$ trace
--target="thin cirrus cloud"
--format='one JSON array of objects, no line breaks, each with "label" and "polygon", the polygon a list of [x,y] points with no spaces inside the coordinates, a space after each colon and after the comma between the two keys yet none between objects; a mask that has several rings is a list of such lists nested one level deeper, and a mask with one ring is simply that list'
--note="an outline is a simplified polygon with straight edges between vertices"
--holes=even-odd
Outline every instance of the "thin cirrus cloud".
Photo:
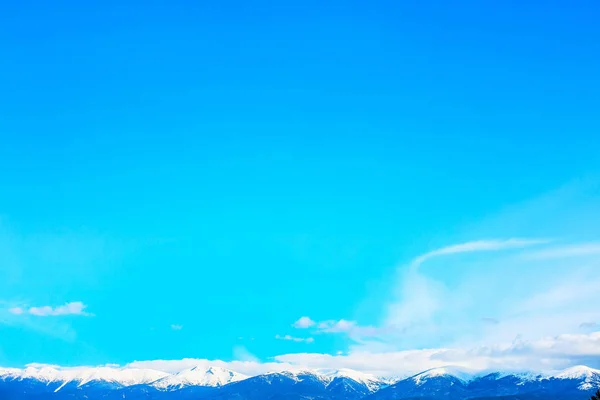
[{"label": "thin cirrus cloud", "polygon": [[593,242],[589,243],[570,244],[547,249],[536,250],[524,255],[524,258],[529,259],[553,259],[575,257],[595,256],[600,255],[600,242]]},{"label": "thin cirrus cloud", "polygon": [[27,308],[19,307],[13,307],[8,310],[11,314],[18,315],[32,315],[38,317],[67,316],[67,315],[86,316],[93,316],[95,315],[84,310],[88,307],[84,303],[78,301],[74,302],[70,302],[56,307],[45,305],[47,306],[31,307]]},{"label": "thin cirrus cloud", "polygon": [[315,328],[315,330],[322,332],[346,332],[352,329],[357,325],[355,321],[351,321],[343,319],[337,320],[327,320],[318,322],[313,320],[307,316],[303,316],[293,323],[292,326],[298,329],[304,329]]},{"label": "thin cirrus cloud", "polygon": [[488,251],[495,251],[522,248],[535,245],[546,244],[550,240],[546,239],[510,238],[510,239],[477,240],[448,246],[437,249],[421,255],[412,260],[411,264],[413,268],[416,268],[428,260],[435,257],[455,254]]},{"label": "thin cirrus cloud", "polygon": [[280,340],[290,341],[297,342],[312,343],[314,342],[314,338],[310,337],[306,338],[296,337],[294,337],[290,335],[277,335],[276,334],[275,339]]},{"label": "thin cirrus cloud", "polygon": [[178,331],[183,329],[183,326],[179,324],[173,324],[170,326],[172,330]]}]

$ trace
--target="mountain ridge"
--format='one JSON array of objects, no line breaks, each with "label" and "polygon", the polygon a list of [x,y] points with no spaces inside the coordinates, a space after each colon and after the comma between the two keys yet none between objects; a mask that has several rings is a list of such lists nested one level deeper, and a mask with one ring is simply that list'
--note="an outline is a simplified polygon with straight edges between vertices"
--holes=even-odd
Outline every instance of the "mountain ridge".
[{"label": "mountain ridge", "polygon": [[173,373],[150,369],[113,367],[65,368],[46,366],[36,368],[31,366],[23,369],[13,368],[0,368],[0,399],[5,400],[29,398],[39,400],[101,399],[110,400],[114,399],[215,400],[225,399],[248,400],[277,399],[294,400],[308,399],[319,400],[406,400],[414,398],[427,399],[441,398],[455,400],[489,398],[533,397],[543,395],[548,399],[579,398],[587,400],[586,394],[600,388],[600,371],[586,366],[576,366],[551,373],[541,373],[479,372],[452,366],[433,368],[393,382],[366,373],[349,369],[293,369],[249,376],[216,366],[198,366]]}]

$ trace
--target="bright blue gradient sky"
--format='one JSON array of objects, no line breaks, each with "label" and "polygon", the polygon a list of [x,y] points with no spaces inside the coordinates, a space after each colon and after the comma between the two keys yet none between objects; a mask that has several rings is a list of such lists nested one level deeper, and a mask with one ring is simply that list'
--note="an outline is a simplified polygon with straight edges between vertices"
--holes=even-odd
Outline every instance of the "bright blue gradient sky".
[{"label": "bright blue gradient sky", "polygon": [[[0,177],[0,365],[19,366],[34,362],[68,365],[116,363],[188,357],[227,360],[290,361],[279,356],[309,353],[316,357],[341,352],[340,357],[415,349],[462,346],[479,321],[496,325],[510,313],[505,307],[509,287],[516,303],[552,290],[554,281],[515,289],[512,282],[540,276],[565,282],[564,272],[577,270],[578,282],[595,282],[600,213],[597,179],[600,168],[600,5],[595,1],[497,2],[345,2],[133,2],[6,2],[0,15]],[[523,323],[514,323],[493,343],[567,333],[586,335],[599,330],[600,316],[590,308],[578,323],[570,321],[527,333]],[[407,268],[417,256],[451,245],[493,239],[493,250],[471,250]],[[548,252],[585,247],[585,264],[560,255],[560,262],[546,263],[519,252],[541,246]],[[507,279],[462,302],[452,294],[476,276],[489,283],[482,270]],[[342,319],[373,331],[350,330],[345,326],[298,329],[291,325],[304,315],[317,322]],[[532,318],[572,312],[558,307],[532,308]],[[72,302],[83,302],[85,315],[77,308],[53,308]],[[275,335],[311,338],[314,342],[275,339]],[[600,363],[594,352],[580,356],[589,363]],[[447,293],[449,297],[430,302],[433,293]],[[520,257],[518,262],[500,262],[509,256]],[[471,343],[491,337],[481,332]]]}]

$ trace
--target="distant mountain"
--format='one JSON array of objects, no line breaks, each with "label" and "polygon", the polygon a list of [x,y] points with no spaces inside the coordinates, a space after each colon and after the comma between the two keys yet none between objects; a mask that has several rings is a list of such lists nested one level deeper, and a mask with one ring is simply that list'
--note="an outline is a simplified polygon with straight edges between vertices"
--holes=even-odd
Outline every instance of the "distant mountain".
[{"label": "distant mountain", "polygon": [[460,400],[566,400],[577,399],[588,400],[591,393],[600,387],[600,371],[584,366],[578,366],[553,374],[519,373],[479,373],[454,367],[434,368],[395,382],[391,382],[371,375],[347,369],[333,370],[295,370],[269,373],[250,377],[219,367],[195,367],[173,374],[147,369],[101,367],[97,368],[39,368],[13,369],[0,368],[0,400],[30,399],[35,400],[68,400],[83,399],[122,400],[266,400],[382,400],[437,399]]},{"label": "distant mountain", "polygon": [[434,399],[439,398],[452,400],[473,399],[531,399],[540,398],[557,400],[564,399],[581,399],[586,400],[590,397],[588,393],[600,388],[600,371],[583,366],[577,366],[555,374],[516,374],[498,373],[476,374],[452,368],[439,368],[426,371],[406,379],[402,380],[367,397],[368,400]]}]

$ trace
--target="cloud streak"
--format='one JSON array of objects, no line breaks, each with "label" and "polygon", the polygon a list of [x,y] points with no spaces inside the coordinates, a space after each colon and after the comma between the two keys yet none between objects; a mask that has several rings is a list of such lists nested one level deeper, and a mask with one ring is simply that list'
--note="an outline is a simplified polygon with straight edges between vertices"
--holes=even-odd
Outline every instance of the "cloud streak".
[{"label": "cloud streak", "polygon": [[412,268],[417,268],[422,264],[428,260],[439,256],[466,253],[490,251],[496,251],[520,248],[548,243],[549,239],[537,239],[515,238],[508,239],[478,240],[448,246],[437,249],[421,255],[415,258],[411,264]]},{"label": "cloud streak", "polygon": [[75,302],[71,302],[55,307],[49,306],[31,307],[27,308],[17,307],[10,308],[8,311],[14,315],[22,315],[26,314],[38,317],[49,317],[73,315],[89,317],[95,315],[85,311],[86,305],[81,302],[77,301]]},{"label": "cloud streak", "polygon": [[[365,326],[359,325],[356,321],[343,319],[337,320],[314,321],[308,317],[302,317],[292,325],[298,329],[309,329],[316,334],[345,334],[353,338],[358,339],[368,337],[372,338],[387,333],[391,333],[391,329],[372,326]],[[304,321],[306,323],[297,323],[300,321]],[[278,335],[277,336],[278,339],[283,338]]]},{"label": "cloud streak", "polygon": [[295,337],[290,335],[279,335],[279,334],[275,336],[275,339],[280,340],[290,341],[297,342],[312,343],[314,342],[314,338],[310,337],[306,338],[299,337]]}]

